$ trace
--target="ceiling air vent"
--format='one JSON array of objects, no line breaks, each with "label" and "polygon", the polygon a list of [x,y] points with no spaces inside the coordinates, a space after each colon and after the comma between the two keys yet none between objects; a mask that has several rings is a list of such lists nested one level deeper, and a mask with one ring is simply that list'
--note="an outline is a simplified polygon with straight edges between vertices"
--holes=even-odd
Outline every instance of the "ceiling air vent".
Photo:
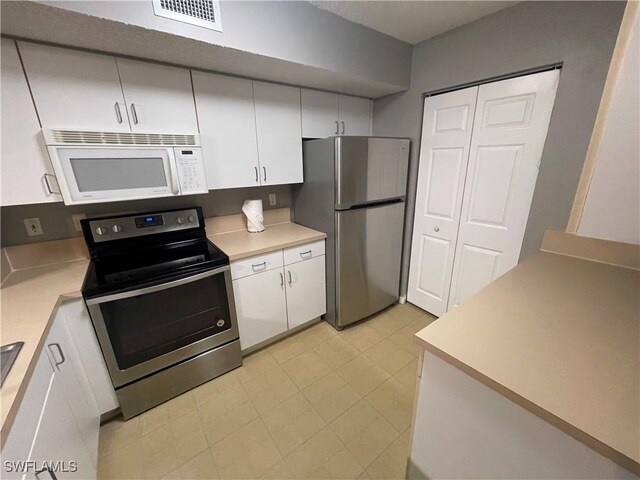
[{"label": "ceiling air vent", "polygon": [[202,27],[222,32],[219,2],[218,0],[152,0],[155,15],[164,17]]}]

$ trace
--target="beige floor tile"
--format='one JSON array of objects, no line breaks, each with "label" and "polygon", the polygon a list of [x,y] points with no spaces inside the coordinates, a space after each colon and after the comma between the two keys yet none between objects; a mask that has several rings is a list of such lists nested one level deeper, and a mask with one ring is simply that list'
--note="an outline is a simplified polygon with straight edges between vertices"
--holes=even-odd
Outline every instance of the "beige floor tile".
[{"label": "beige floor tile", "polygon": [[268,470],[261,478],[267,480],[294,480],[295,478],[293,474],[287,464],[285,460],[281,460]]},{"label": "beige floor tile", "polygon": [[400,434],[382,415],[365,400],[362,400],[330,424],[332,429],[362,467],[366,469]]},{"label": "beige floor tile", "polygon": [[146,435],[142,439],[142,463],[144,478],[153,479],[160,478],[175,469],[179,464],[175,446],[176,441],[168,424]]},{"label": "beige floor tile", "polygon": [[182,417],[187,414],[196,411],[196,404],[195,399],[191,391],[189,391],[178,396],[166,402],[167,408],[168,408],[169,416],[172,421]]},{"label": "beige floor tile", "polygon": [[362,398],[344,379],[335,372],[332,372],[301,391],[315,409],[326,422],[330,422],[339,416]]},{"label": "beige floor tile", "polygon": [[298,388],[289,377],[281,383],[262,391],[251,391],[248,395],[256,410],[261,414],[266,412],[277,406],[287,399],[299,392]]},{"label": "beige floor tile", "polygon": [[183,480],[180,470],[180,467],[175,468],[175,469],[161,477],[161,480]]},{"label": "beige floor tile", "polygon": [[391,375],[395,374],[399,370],[413,360],[416,356],[411,352],[407,351],[395,343],[387,339],[383,340],[366,351],[365,350],[365,355],[371,359],[384,370]]},{"label": "beige floor tile", "polygon": [[282,455],[286,455],[301,445],[307,440],[322,429],[326,424],[309,402],[300,392],[294,396],[268,412],[262,417],[267,428]]},{"label": "beige floor tile", "polygon": [[384,339],[385,335],[380,334],[370,327],[366,323],[366,322],[346,329],[340,332],[340,337],[350,343],[360,351],[363,352],[367,350]]},{"label": "beige floor tile", "polygon": [[237,388],[240,384],[239,377],[235,370],[234,370],[197,387],[190,392],[194,399],[197,406],[215,399],[228,392]]},{"label": "beige floor tile", "polygon": [[135,417],[125,422],[122,417],[118,417],[102,425],[100,429],[99,444],[99,455],[101,456],[118,449],[140,441],[142,437],[142,427],[140,421],[140,417]]},{"label": "beige floor tile", "polygon": [[358,480],[371,480],[371,476],[369,475],[367,471],[363,471],[358,478]]},{"label": "beige floor tile", "polygon": [[412,322],[412,318],[407,315],[398,315],[395,311],[395,307],[391,307],[375,317],[370,319],[366,323],[367,326],[385,337],[387,337]]},{"label": "beige floor tile", "polygon": [[184,480],[195,479],[193,480],[206,479],[217,479],[218,477],[211,453],[209,449],[206,449],[179,467],[181,478]]},{"label": "beige floor tile", "polygon": [[361,467],[329,427],[325,428],[316,434],[305,443],[286,457],[286,462],[295,478],[300,479],[345,478],[357,478],[362,471]]},{"label": "beige floor tile", "polygon": [[389,480],[398,480],[405,479],[408,455],[409,453],[409,444],[407,440],[404,436],[400,436],[367,468],[367,472],[372,479]]},{"label": "beige floor tile", "polygon": [[360,351],[348,342],[342,339],[340,335],[336,335],[315,347],[314,350],[331,368],[336,368],[354,358],[360,354]]},{"label": "beige floor tile", "polygon": [[331,368],[313,351],[308,351],[283,363],[282,366],[286,372],[298,388],[302,389],[310,385],[319,379],[331,372]]},{"label": "beige floor tile", "polygon": [[219,478],[232,479],[259,478],[280,461],[282,457],[261,419],[256,419],[211,447],[211,451]]},{"label": "beige floor tile", "polygon": [[407,364],[394,374],[394,378],[411,390],[413,392],[416,386],[417,374],[418,358],[414,358],[412,361]]},{"label": "beige floor tile", "polygon": [[341,366],[336,369],[336,371],[359,395],[365,396],[390,378],[390,374],[385,371],[366,355],[362,354],[361,355]]},{"label": "beige floor tile", "polygon": [[389,337],[390,340],[406,350],[413,353],[414,355],[418,356],[420,352],[420,347],[415,344],[414,339],[415,334],[434,321],[436,318],[429,314],[425,314],[415,319],[410,323]]},{"label": "beige floor tile", "polygon": [[97,477],[100,480],[138,479],[143,478],[143,466],[142,461],[143,453],[140,446],[137,442],[111,451],[109,454],[99,457]]},{"label": "beige floor tile", "polygon": [[171,419],[169,412],[169,404],[167,402],[143,413],[139,416],[143,435],[145,435],[153,431],[170,423]]},{"label": "beige floor tile", "polygon": [[404,431],[410,424],[413,410],[413,392],[394,378],[391,378],[365,397],[374,408],[386,418],[394,427],[394,428],[400,432]]},{"label": "beige floor tile", "polygon": [[412,439],[411,438],[411,426],[408,426],[403,433],[403,436],[408,440]]},{"label": "beige floor tile", "polygon": [[398,304],[392,307],[389,311],[392,315],[404,318],[410,321],[426,314],[426,312],[418,307],[409,303],[403,304]]},{"label": "beige floor tile", "polygon": [[232,372],[239,380],[243,384],[251,380],[262,377],[262,375],[278,365],[271,353],[270,349],[263,349],[243,358],[243,365]]},{"label": "beige floor tile", "polygon": [[251,402],[248,401],[224,408],[213,405],[206,412],[201,411],[201,417],[203,420],[203,429],[208,441],[209,445],[213,445],[258,417],[258,413]]}]

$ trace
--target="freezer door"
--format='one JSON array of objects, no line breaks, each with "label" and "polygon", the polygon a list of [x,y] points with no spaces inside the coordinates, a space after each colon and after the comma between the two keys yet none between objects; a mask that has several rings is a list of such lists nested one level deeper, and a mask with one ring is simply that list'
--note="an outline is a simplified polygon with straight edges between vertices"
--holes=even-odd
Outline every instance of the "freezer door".
[{"label": "freezer door", "polygon": [[405,202],[397,202],[378,206],[336,212],[336,280],[337,326],[342,327],[372,315],[397,301],[398,297]]},{"label": "freezer door", "polygon": [[375,137],[337,137],[336,142],[336,209],[341,210],[354,206],[394,198],[404,198],[406,190],[409,148],[410,143],[408,139],[381,138]]}]

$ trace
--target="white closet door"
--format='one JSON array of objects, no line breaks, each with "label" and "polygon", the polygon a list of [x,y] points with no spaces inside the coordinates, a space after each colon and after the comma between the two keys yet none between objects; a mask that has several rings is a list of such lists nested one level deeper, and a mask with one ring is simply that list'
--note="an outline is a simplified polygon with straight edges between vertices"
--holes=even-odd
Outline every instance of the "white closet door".
[{"label": "white closet door", "polygon": [[536,182],[540,162],[559,78],[559,71],[555,70],[482,85],[479,89],[470,155],[456,251],[449,303],[449,308],[459,304],[517,264]]},{"label": "white closet door", "polygon": [[418,182],[409,277],[408,301],[438,316],[445,313],[447,305],[464,187],[478,87],[470,88],[436,96],[425,99]]}]

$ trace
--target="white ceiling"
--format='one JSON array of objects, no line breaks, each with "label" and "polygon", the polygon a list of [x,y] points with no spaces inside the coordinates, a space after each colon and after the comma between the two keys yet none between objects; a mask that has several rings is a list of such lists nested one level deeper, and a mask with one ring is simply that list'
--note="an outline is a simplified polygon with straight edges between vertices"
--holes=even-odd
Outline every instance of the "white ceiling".
[{"label": "white ceiling", "polygon": [[374,1],[338,1],[312,0],[310,3],[321,9],[331,12],[351,21],[365,26],[412,44],[417,44],[427,39],[490,14],[517,4],[517,1],[486,1],[482,0],[474,1],[406,1],[396,0]]}]

